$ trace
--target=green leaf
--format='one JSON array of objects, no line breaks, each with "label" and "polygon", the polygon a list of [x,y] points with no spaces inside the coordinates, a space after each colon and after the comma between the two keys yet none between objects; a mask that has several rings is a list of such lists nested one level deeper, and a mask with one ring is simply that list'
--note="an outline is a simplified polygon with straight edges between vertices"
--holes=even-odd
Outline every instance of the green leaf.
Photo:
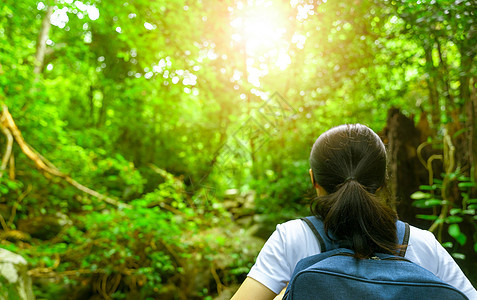
[{"label": "green leaf", "polygon": [[412,202],[412,206],[414,206],[420,208],[426,208],[425,202],[427,201],[425,200],[417,200]]},{"label": "green leaf", "polygon": [[466,258],[465,254],[459,253],[452,253],[452,256],[457,259],[460,259],[465,260],[465,256]]},{"label": "green leaf", "polygon": [[461,223],[463,220],[463,218],[458,216],[450,216],[446,218],[446,223],[450,224],[457,223]]},{"label": "green leaf", "polygon": [[12,190],[14,190],[18,188],[18,184],[15,181],[7,180],[6,183],[9,189],[10,188]]},{"label": "green leaf", "polygon": [[448,231],[451,236],[461,245],[463,245],[465,244],[467,239],[466,235],[461,232],[458,224],[452,224],[451,226],[450,224]]},{"label": "green leaf", "polygon": [[458,213],[461,213],[462,211],[463,210],[458,208],[455,208],[451,209],[449,213],[452,215],[454,215]]},{"label": "green leaf", "polygon": [[3,194],[8,194],[9,190],[8,187],[2,184],[0,184],[0,193]]},{"label": "green leaf", "polygon": [[448,233],[453,237],[455,238],[461,233],[460,228],[458,224],[453,224],[451,225],[450,225],[448,229]]},{"label": "green leaf", "polygon": [[419,188],[421,190],[435,190],[437,188],[437,184],[436,186],[435,184],[431,186],[427,185],[420,185]]},{"label": "green leaf", "polygon": [[465,245],[465,244],[467,240],[467,236],[465,234],[461,233],[456,239],[460,245]]},{"label": "green leaf", "polygon": [[452,248],[453,247],[453,243],[451,242],[446,242],[442,243],[442,246],[446,248]]},{"label": "green leaf", "polygon": [[471,178],[463,175],[462,175],[458,177],[458,180],[461,181],[470,181]]},{"label": "green leaf", "polygon": [[416,217],[421,219],[428,220],[435,220],[439,217],[438,216],[432,215],[425,215],[420,214],[416,215]]},{"label": "green leaf", "polygon": [[427,199],[431,197],[431,194],[422,192],[423,191],[418,191],[414,193],[410,196],[413,199],[418,200],[423,199]]},{"label": "green leaf", "polygon": [[446,176],[451,180],[452,180],[456,179],[457,175],[458,174],[452,173],[444,175]]},{"label": "green leaf", "polygon": [[468,188],[477,187],[477,184],[476,183],[468,182],[462,182],[458,184],[458,187],[461,188]]},{"label": "green leaf", "polygon": [[426,207],[439,206],[443,203],[442,200],[436,199],[425,200],[425,205]]},{"label": "green leaf", "polygon": [[93,206],[91,205],[84,205],[82,206],[83,210],[90,211],[91,211],[93,210]]}]

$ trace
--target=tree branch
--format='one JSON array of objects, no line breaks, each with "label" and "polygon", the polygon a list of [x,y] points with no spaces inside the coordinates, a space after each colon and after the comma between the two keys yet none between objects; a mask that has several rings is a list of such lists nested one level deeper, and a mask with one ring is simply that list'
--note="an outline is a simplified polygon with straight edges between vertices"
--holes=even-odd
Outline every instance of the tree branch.
[{"label": "tree branch", "polygon": [[12,208],[12,209],[9,220],[8,221],[7,226],[10,228],[13,223],[14,219],[15,218],[17,209],[23,199],[30,193],[32,189],[32,185],[30,184],[28,184],[27,189],[22,193],[14,204]]},{"label": "tree branch", "polygon": [[2,177],[4,172],[2,171],[5,171],[10,160],[10,157],[12,153],[13,142],[13,138],[12,134],[9,129],[2,126],[2,130],[7,139],[7,143],[5,152],[3,157],[2,160],[0,168],[0,178]]},{"label": "tree branch", "polygon": [[2,104],[3,113],[1,119],[1,127],[10,130],[15,140],[25,155],[34,162],[36,166],[39,170],[43,171],[45,176],[48,174],[61,178],[79,190],[112,205],[130,207],[128,205],[103,195],[79,183],[68,175],[61,172],[53,165],[36,152],[33,148],[26,143],[20,131],[16,125],[6,105]]}]

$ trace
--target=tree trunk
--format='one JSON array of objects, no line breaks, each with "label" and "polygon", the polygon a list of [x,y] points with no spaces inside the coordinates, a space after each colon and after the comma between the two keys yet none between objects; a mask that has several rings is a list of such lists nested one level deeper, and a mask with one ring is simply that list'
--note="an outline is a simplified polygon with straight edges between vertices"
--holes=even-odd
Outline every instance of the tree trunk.
[{"label": "tree trunk", "polygon": [[48,38],[49,32],[51,27],[50,18],[53,12],[53,6],[49,6],[43,19],[38,41],[35,58],[34,74],[41,74],[42,72],[44,59],[46,52],[46,42]]},{"label": "tree trunk", "polygon": [[448,110],[452,110],[455,106],[455,102],[453,96],[451,92],[448,76],[450,75],[448,70],[447,63],[444,58],[441,46],[438,39],[436,37],[436,42],[438,53],[440,64],[440,68],[442,71],[438,73],[440,76],[443,83],[444,90],[447,101],[446,104],[446,109]]},{"label": "tree trunk", "polygon": [[[427,229],[431,224],[427,221],[416,218],[416,214],[424,212],[412,206],[412,200],[409,196],[418,190],[420,185],[428,184],[428,175],[426,170],[421,164],[417,155],[417,149],[422,142],[420,130],[415,127],[413,120],[405,116],[397,108],[392,108],[388,113],[387,124],[381,135],[387,145],[388,155],[388,162],[389,188],[393,197],[397,200],[395,206],[400,219],[418,227]],[[423,152],[425,157],[430,156],[426,147]]]},{"label": "tree trunk", "polygon": [[432,125],[435,129],[440,123],[440,113],[439,96],[436,83],[435,77],[436,73],[437,73],[433,64],[432,57],[432,48],[424,46],[425,55],[426,63],[426,69],[428,76],[427,80],[427,84],[429,92],[429,102],[431,107],[430,112],[431,110],[431,115]]},{"label": "tree trunk", "polygon": [[[475,85],[476,83],[474,78],[473,87],[471,84],[471,78],[470,76],[472,64],[475,54],[468,50],[464,45],[460,45],[461,63],[459,80],[460,84],[459,88],[461,101],[465,103],[463,108],[466,112],[462,113],[466,116],[466,128],[470,131],[466,133],[467,135],[467,144],[468,158],[471,169],[470,176],[473,180],[474,183],[477,178],[475,172],[477,160],[477,140],[476,136],[477,132],[476,115],[476,111],[475,102],[477,101],[475,93],[476,89]],[[465,55],[469,53],[471,55]]]},{"label": "tree trunk", "polygon": [[469,143],[469,148],[471,160],[471,170],[470,175],[473,182],[477,182],[477,117],[476,119],[477,113],[477,77],[473,78],[472,90],[468,104],[469,108],[468,107],[468,112],[470,116],[469,119],[471,126],[470,138],[471,140]]}]

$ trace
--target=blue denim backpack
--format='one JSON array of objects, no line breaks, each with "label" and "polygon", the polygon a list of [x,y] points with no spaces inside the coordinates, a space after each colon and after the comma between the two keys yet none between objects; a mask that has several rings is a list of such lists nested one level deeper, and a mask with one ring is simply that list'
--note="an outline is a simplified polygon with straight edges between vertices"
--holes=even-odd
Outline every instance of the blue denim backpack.
[{"label": "blue denim backpack", "polygon": [[[357,259],[353,257],[354,251],[342,247],[325,233],[323,222],[315,217],[301,218],[312,230],[320,245],[321,253],[300,260],[296,266],[283,299],[289,300],[318,299],[356,299],[360,300],[377,299],[434,299],[468,299],[464,294],[449,284],[445,283],[431,272],[404,258],[405,248],[397,255],[377,253],[370,259]],[[407,245],[409,238],[409,224],[400,221],[396,222],[398,242],[402,245]]]}]

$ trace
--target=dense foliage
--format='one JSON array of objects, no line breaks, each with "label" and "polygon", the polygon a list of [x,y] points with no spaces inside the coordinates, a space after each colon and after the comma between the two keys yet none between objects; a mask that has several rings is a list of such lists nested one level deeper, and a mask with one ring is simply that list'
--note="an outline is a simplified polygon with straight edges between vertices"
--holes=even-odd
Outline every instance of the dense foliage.
[{"label": "dense foliage", "polygon": [[[190,1],[180,0],[78,1],[68,0],[22,1],[4,0],[0,6],[0,96],[2,115],[0,194],[1,247],[17,252],[28,260],[36,297],[42,299],[102,297],[106,299],[202,298],[229,293],[243,280],[261,245],[276,223],[307,214],[310,192],[307,156],[316,137],[331,126],[348,122],[361,122],[380,132],[387,125],[387,110],[396,107],[418,124],[422,137],[420,147],[408,150],[421,161],[428,180],[413,190],[415,212],[464,266],[477,256],[476,198],[477,156],[477,46],[477,4],[471,0],[375,1],[371,0],[265,1]],[[477,275],[470,267],[464,270],[476,285]],[[8,114],[13,118],[18,131],[7,120]]]}]

